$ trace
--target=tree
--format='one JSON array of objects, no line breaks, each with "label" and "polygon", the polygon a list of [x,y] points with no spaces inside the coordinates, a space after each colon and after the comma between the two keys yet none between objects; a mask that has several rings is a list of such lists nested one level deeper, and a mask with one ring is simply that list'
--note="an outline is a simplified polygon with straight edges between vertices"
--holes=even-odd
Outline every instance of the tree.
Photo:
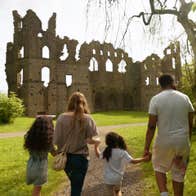
[{"label": "tree", "polygon": [[[149,1],[143,0],[143,2],[148,3],[150,8],[149,11],[142,11],[136,15],[132,15],[129,19],[127,24],[127,28],[126,28],[123,36],[123,40],[127,31],[127,29],[129,25],[133,18],[138,17],[142,18],[143,23],[147,26],[151,24],[154,16],[158,16],[160,17],[163,15],[171,15],[177,18],[177,21],[181,24],[185,31],[187,35],[187,38],[192,49],[195,71],[194,81],[195,90],[196,88],[196,24],[191,18],[190,20],[189,14],[190,12],[196,10],[196,3],[195,3],[191,0],[188,1],[184,0],[147,0]],[[119,4],[123,1],[117,0],[106,0],[111,6],[115,3]],[[102,0],[97,0],[101,5]],[[88,0],[88,4],[90,1],[94,1],[92,0]],[[105,15],[107,16],[109,14],[108,13]],[[108,17],[105,19],[108,20]],[[133,3],[134,5],[134,0]]]},{"label": "tree", "polygon": [[[154,15],[173,15],[177,17],[177,21],[182,25],[187,35],[187,37],[192,48],[193,52],[194,61],[195,67],[196,67],[196,23],[193,22],[188,16],[192,9],[194,9],[195,4],[192,1],[188,2],[184,1],[186,0],[175,0],[175,4],[174,4],[172,9],[168,8],[166,4],[168,0],[160,1],[162,0],[149,0],[149,1],[151,12],[151,13],[147,15],[150,15],[147,20],[145,17],[146,13],[142,12],[138,13],[140,14],[132,17],[142,17],[142,19],[145,25],[149,25]],[[196,76],[195,78],[195,86],[196,84]],[[195,69],[195,76],[196,74],[196,68]],[[177,7],[178,4],[178,9]]]}]

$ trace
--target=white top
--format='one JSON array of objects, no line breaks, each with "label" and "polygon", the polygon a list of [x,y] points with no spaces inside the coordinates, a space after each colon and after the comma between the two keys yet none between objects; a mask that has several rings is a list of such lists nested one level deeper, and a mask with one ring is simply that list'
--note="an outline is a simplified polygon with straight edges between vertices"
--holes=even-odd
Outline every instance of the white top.
[{"label": "white top", "polygon": [[[127,151],[117,148],[113,148],[115,149],[112,149],[112,155],[109,160],[109,162],[105,159],[104,158],[105,163],[104,170],[104,182],[107,184],[116,185],[120,184],[123,178],[123,177],[125,170],[127,164],[130,163],[133,158],[129,154]],[[104,157],[103,156],[103,154],[101,154],[100,158]]]},{"label": "white top", "polygon": [[190,112],[194,112],[194,109],[190,100],[188,96],[180,92],[175,90],[169,89],[170,90],[165,90],[151,98],[149,109],[149,114],[156,115],[158,116],[158,120],[157,124],[158,128],[157,140],[163,140],[163,138],[170,138],[170,136],[178,137],[181,136],[189,136],[189,130],[188,113]]}]

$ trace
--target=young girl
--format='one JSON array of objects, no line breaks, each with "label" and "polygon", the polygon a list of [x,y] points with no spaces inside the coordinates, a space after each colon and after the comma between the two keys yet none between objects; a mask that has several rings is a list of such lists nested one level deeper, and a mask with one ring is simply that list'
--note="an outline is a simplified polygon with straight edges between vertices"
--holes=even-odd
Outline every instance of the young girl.
[{"label": "young girl", "polygon": [[107,146],[103,152],[101,153],[98,146],[99,144],[95,145],[95,152],[97,157],[105,160],[104,177],[105,187],[107,194],[105,192],[105,195],[109,196],[113,196],[113,195],[117,196],[121,196],[122,195],[121,191],[121,187],[123,176],[125,171],[125,167],[128,163],[132,163],[134,164],[139,163],[145,161],[149,161],[151,157],[151,155],[147,155],[141,158],[137,158],[135,159],[130,156],[127,151],[127,147],[123,137],[122,137],[116,133],[112,132],[111,132],[106,135],[106,137],[105,142]]},{"label": "young girl", "polygon": [[53,138],[53,132],[54,128],[53,127],[52,118],[51,118],[44,116],[38,116],[29,130],[25,136],[25,139],[24,148],[28,150],[30,156],[27,164],[26,181],[28,185],[33,184],[34,186],[32,195],[35,196],[39,196],[41,193],[41,187],[46,181],[47,183],[48,157],[48,152],[50,152],[54,157],[55,153],[55,152],[54,148],[52,144]]}]

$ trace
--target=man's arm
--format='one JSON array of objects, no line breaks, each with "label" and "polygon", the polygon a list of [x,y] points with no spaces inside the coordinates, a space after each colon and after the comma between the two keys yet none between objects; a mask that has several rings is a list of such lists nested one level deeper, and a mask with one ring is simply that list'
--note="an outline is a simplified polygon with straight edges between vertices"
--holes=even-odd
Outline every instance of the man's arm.
[{"label": "man's arm", "polygon": [[144,155],[148,154],[149,152],[150,147],[152,140],[154,136],[155,130],[156,130],[157,116],[155,115],[151,115],[151,114],[149,115],[148,126],[146,134],[145,144],[144,151]]},{"label": "man's arm", "polygon": [[189,126],[189,137],[191,140],[192,133],[193,121],[194,113],[193,112],[189,112],[188,116]]}]

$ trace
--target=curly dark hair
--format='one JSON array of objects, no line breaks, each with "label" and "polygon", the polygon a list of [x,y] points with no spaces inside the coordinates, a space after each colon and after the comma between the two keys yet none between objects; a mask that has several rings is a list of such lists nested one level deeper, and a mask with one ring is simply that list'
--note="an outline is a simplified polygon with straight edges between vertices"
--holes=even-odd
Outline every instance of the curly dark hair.
[{"label": "curly dark hair", "polygon": [[103,160],[105,157],[108,162],[109,160],[112,155],[112,148],[119,148],[125,150],[127,150],[127,146],[123,138],[123,137],[118,134],[114,132],[111,132],[107,134],[106,137],[105,142],[107,146],[103,152]]},{"label": "curly dark hair", "polygon": [[52,119],[47,117],[41,116],[39,118],[38,116],[25,136],[24,148],[28,150],[29,151],[48,151],[52,145],[54,128],[52,121]]}]

